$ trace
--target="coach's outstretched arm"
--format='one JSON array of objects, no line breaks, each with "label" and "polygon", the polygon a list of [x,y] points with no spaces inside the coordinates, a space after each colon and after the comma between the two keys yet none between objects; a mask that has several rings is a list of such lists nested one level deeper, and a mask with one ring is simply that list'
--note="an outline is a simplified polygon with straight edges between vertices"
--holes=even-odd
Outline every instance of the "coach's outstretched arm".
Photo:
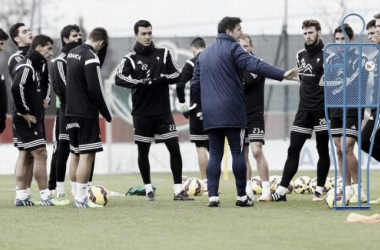
[{"label": "coach's outstretched arm", "polygon": [[290,70],[286,71],[282,69],[267,63],[257,58],[252,56],[240,46],[237,46],[234,55],[234,59],[237,66],[242,70],[265,76],[265,77],[280,81],[284,79],[291,80],[297,80],[293,79],[300,75],[301,68],[294,68]]}]

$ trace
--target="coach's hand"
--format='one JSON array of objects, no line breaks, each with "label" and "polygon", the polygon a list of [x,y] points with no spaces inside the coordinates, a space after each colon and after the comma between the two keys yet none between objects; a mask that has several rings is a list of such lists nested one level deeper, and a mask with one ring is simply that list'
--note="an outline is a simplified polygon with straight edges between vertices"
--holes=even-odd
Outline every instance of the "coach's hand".
[{"label": "coach's hand", "polygon": [[303,71],[303,68],[301,67],[296,67],[292,69],[285,72],[284,75],[284,79],[291,80],[298,80],[298,76],[303,75],[301,72]]},{"label": "coach's hand", "polygon": [[28,114],[23,114],[25,115],[18,113],[16,114],[20,116],[21,116],[25,119],[28,124],[29,127],[31,127],[31,123],[32,123],[36,124],[37,122],[36,117],[33,116]]}]

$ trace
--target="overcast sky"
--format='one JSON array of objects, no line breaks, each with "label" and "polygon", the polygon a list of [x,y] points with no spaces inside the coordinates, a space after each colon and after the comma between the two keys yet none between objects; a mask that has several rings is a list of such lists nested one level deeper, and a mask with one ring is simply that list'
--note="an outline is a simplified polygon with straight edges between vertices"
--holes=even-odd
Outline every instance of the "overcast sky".
[{"label": "overcast sky", "polygon": [[[133,24],[140,19],[147,19],[153,24],[154,36],[168,37],[175,36],[216,36],[216,27],[221,18],[225,16],[237,16],[243,19],[243,31],[254,35],[265,34],[279,34],[284,18],[285,0],[188,0],[85,0],[43,0],[42,12],[42,32],[57,38],[62,27],[70,23],[78,23],[78,18],[83,17],[85,29],[90,30],[97,26],[104,26],[109,32],[111,37],[120,37],[133,36]],[[380,12],[380,1],[376,0],[288,0],[288,30],[290,34],[300,34],[301,30],[300,26],[303,20],[312,18],[320,21],[322,25],[322,31],[327,33],[338,25],[344,15],[353,12],[359,13],[364,17],[366,22],[373,18],[373,15]],[[358,32],[360,23],[356,22]],[[30,23],[30,16],[26,21]],[[340,4],[344,2],[344,7]]]}]

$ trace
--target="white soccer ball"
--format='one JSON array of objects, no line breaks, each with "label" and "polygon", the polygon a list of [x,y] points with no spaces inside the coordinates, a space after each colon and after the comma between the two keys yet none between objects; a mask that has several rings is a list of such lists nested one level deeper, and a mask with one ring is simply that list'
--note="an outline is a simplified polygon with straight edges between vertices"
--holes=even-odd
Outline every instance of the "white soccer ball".
[{"label": "white soccer ball", "polygon": [[[335,204],[334,202],[335,200],[335,195],[336,197],[336,206],[342,206],[343,200],[343,190],[339,188],[337,189],[337,193],[335,193],[335,189],[333,187],[326,195],[326,200],[325,198],[326,203],[329,208],[333,208]],[[349,203],[349,200],[346,196],[346,207]]]},{"label": "white soccer ball", "polygon": [[270,189],[271,193],[274,193],[279,185],[281,181],[282,177],[282,176],[277,175],[273,175],[272,177],[271,175],[269,179],[270,183]]},{"label": "white soccer ball", "polygon": [[108,190],[104,187],[100,185],[95,185],[97,186],[92,186],[88,189],[87,194],[87,199],[99,205],[101,205],[105,206],[108,202],[109,198],[109,194]]},{"label": "white soccer ball", "polygon": [[203,193],[203,186],[201,180],[197,178],[188,178],[184,183],[183,185],[183,189],[188,195],[193,196],[201,196]]},{"label": "white soccer ball", "polygon": [[[325,194],[330,190],[332,186],[331,185],[331,178],[327,177],[324,187],[323,192],[323,194]],[[314,194],[317,186],[317,177],[315,177],[311,180],[310,185],[310,190],[312,194]]]},{"label": "white soccer ball", "polygon": [[309,194],[311,193],[310,188],[310,184],[311,180],[310,177],[306,176],[299,176],[294,182],[294,192],[297,194]]}]

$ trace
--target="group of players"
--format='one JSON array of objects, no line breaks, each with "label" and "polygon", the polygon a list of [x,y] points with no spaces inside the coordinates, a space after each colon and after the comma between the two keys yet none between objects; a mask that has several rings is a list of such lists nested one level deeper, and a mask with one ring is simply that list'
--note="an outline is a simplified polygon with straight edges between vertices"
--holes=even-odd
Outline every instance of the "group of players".
[{"label": "group of players", "polygon": [[[305,48],[297,53],[297,67],[288,71],[277,68],[254,56],[252,40],[249,35],[242,32],[240,18],[226,17],[218,23],[218,35],[215,42],[206,48],[204,40],[198,37],[192,40],[191,47],[194,57],[186,62],[181,72],[167,49],[155,47],[152,38],[152,26],[146,19],[135,22],[134,29],[136,43],[131,51],[121,59],[115,78],[115,85],[131,89],[132,94],[134,137],[138,150],[138,164],[145,188],[147,201],[155,201],[155,195],[150,176],[149,150],[152,142],[165,143],[170,155],[170,165],[173,175],[175,201],[193,201],[182,188],[182,160],[176,127],[170,108],[169,84],[176,84],[182,114],[190,120],[190,139],[196,145],[202,182],[209,196],[208,207],[216,207],[220,204],[218,191],[225,136],[229,143],[233,160],[232,167],[236,179],[237,195],[236,206],[253,206],[251,168],[248,158],[250,145],[262,182],[263,192],[258,201],[286,201],[286,190],[298,167],[300,152],[306,140],[315,131],[319,160],[317,166],[317,187],[312,201],[322,201],[323,188],[327,177],[330,165],[327,128],[324,110],[324,90],[320,83],[323,75],[323,53],[324,45],[321,39],[321,26],[317,20],[305,20],[302,25],[305,42]],[[64,188],[67,159],[70,155],[69,172],[75,207],[101,207],[86,198],[86,191],[91,182],[96,152],[102,151],[98,117],[100,113],[108,122],[112,122],[112,114],[105,95],[100,69],[106,56],[109,38],[105,28],[96,28],[91,31],[86,41],[82,43],[81,33],[78,25],[67,25],[61,31],[62,53],[48,64],[52,56],[53,39],[44,35],[33,36],[24,23],[17,23],[10,28],[10,38],[20,49],[9,58],[8,66],[12,79],[11,87],[14,103],[12,115],[15,146],[20,150],[15,168],[16,182],[15,206],[29,206],[38,205],[49,206],[70,204]],[[269,173],[268,164],[263,152],[265,130],[264,121],[264,89],[265,77],[280,80],[300,80],[300,102],[291,132],[290,144],[281,182],[275,193],[270,193]],[[357,174],[357,161],[353,151],[358,132],[357,115],[354,111],[348,118],[346,148],[347,169],[346,190],[350,195],[350,202],[357,202],[358,195]],[[55,132],[57,139],[53,153],[49,186],[47,179],[46,162],[47,158],[44,121],[44,112],[50,105],[50,84],[58,96],[57,113]],[[338,112],[330,119],[340,167],[342,163],[342,114]],[[380,13],[367,26],[369,40],[380,44]],[[368,122],[363,130],[363,149],[368,153],[371,132],[374,125],[373,119]],[[39,202],[30,197],[30,185],[34,175],[41,195]],[[337,42],[344,42],[343,31],[339,26],[333,34]],[[191,100],[186,104],[184,88],[191,81]],[[8,39],[8,35],[0,28],[0,51]],[[345,24],[345,31],[351,41],[354,35],[350,26]],[[0,129],[5,128],[5,111],[0,118]],[[373,157],[379,161],[380,154],[375,143]],[[363,192],[362,201],[367,200]]]}]

